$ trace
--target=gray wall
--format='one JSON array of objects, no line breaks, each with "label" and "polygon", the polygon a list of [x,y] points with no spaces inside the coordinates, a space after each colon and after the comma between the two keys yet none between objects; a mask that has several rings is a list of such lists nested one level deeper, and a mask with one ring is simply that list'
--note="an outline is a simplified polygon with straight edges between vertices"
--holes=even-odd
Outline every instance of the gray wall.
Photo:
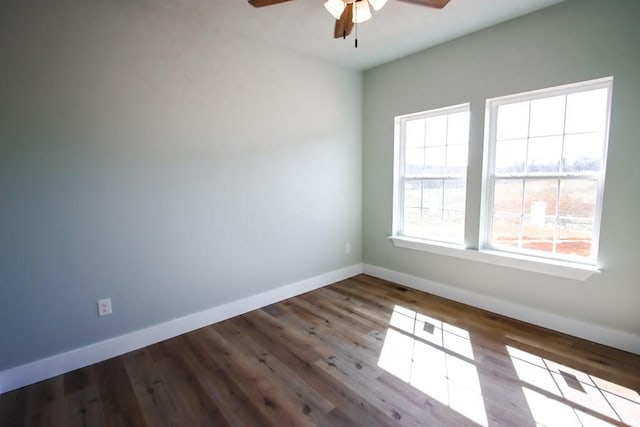
[{"label": "gray wall", "polygon": [[[361,166],[362,74],[270,47],[225,27],[224,17],[212,2],[65,0],[50,1],[10,0],[0,4],[0,350],[1,370],[361,262]],[[115,314],[97,319],[96,300],[111,296]],[[352,253],[344,254],[346,242],[352,243]]]},{"label": "gray wall", "polygon": [[[638,121],[640,110],[640,24],[640,3],[636,0],[573,0],[367,71],[364,76],[364,213],[363,256],[364,262],[453,286],[463,290],[528,306],[535,309],[622,331],[640,334],[640,280],[638,276],[640,229],[638,225],[640,169],[640,143],[638,137]],[[469,175],[481,177],[484,107],[487,98],[596,78],[611,75],[615,77],[608,164],[599,256],[604,273],[583,282],[563,279],[444,256],[397,248],[386,238],[392,226],[393,118],[398,115],[467,102],[471,102],[472,116]],[[480,179],[471,179],[467,202],[469,234],[477,236],[481,184]]]}]

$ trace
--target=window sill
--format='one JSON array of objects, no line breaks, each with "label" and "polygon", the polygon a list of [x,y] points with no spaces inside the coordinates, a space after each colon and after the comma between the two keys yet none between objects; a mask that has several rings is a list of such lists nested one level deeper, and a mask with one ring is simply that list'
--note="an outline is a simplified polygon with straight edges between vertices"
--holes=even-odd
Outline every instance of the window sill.
[{"label": "window sill", "polygon": [[389,236],[395,246],[404,248],[433,253],[486,263],[538,273],[575,280],[584,281],[594,275],[602,272],[595,266],[554,260],[550,260],[492,250],[478,250],[465,248],[461,246],[436,242],[429,242],[403,236]]}]

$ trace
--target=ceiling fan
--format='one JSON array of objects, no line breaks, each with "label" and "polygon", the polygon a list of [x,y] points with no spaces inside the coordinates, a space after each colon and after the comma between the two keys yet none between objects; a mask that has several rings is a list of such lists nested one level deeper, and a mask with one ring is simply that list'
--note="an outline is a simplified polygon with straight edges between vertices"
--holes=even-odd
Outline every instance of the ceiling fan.
[{"label": "ceiling fan", "polygon": [[[387,0],[326,0],[324,4],[326,8],[336,19],[334,31],[334,38],[344,38],[351,33],[354,25],[368,20],[372,17],[370,6],[376,11],[380,10],[385,4]],[[441,9],[447,5],[450,0],[399,0],[401,1],[433,8]],[[249,0],[250,4],[255,7],[263,7],[291,1],[292,0]]]}]

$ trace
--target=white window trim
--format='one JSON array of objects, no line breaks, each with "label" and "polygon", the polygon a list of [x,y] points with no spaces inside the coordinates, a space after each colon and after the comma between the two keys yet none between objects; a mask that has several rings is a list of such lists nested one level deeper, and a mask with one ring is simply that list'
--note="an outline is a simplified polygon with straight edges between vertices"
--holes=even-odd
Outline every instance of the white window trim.
[{"label": "white window trim", "polygon": [[582,281],[586,280],[595,274],[601,273],[601,269],[596,266],[590,265],[529,256],[487,249],[473,249],[462,246],[450,245],[395,235],[389,237],[396,247],[415,250],[495,265],[564,278]]}]

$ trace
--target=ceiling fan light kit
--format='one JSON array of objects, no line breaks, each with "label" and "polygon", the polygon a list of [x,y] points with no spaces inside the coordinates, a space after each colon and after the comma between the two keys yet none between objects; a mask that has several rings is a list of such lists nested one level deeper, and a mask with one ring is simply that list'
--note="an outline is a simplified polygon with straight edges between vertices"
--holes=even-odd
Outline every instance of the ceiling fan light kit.
[{"label": "ceiling fan light kit", "polygon": [[369,3],[374,10],[377,11],[379,10],[386,4],[387,0],[369,0]]},{"label": "ceiling fan light kit", "polygon": [[329,13],[333,16],[338,20],[341,16],[346,6],[346,5],[343,0],[327,0],[324,4],[325,8],[329,11]]},{"label": "ceiling fan light kit", "polygon": [[385,0],[349,0],[345,1],[341,0],[326,0],[324,4],[325,7],[333,17],[338,20],[341,19],[343,12],[348,5],[354,5],[355,7],[353,12],[352,23],[360,23],[365,22],[372,17],[370,6],[376,11],[381,9],[387,1]]},{"label": "ceiling fan light kit", "polygon": [[372,18],[372,14],[369,5],[368,0],[356,0],[355,4],[352,21],[357,24],[365,22]]}]

